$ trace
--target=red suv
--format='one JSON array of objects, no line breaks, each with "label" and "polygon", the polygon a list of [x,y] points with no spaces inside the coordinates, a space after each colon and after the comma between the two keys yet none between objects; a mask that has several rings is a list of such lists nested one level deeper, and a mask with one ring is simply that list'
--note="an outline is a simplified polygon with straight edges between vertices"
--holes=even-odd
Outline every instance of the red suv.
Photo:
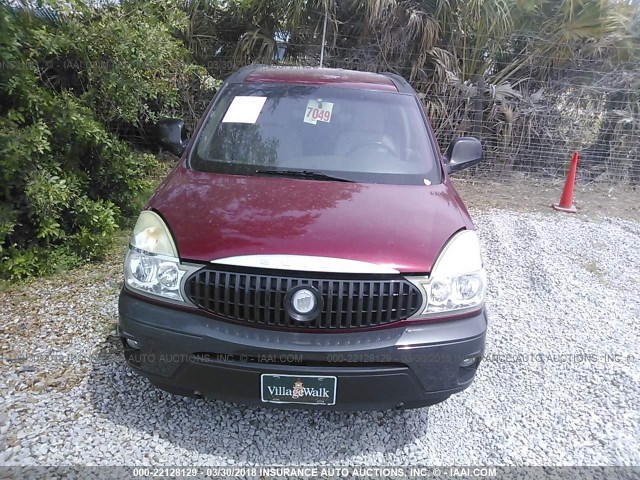
[{"label": "red suv", "polygon": [[410,85],[398,75],[328,69],[249,66],[233,74],[218,91],[190,141],[181,120],[169,119],[159,122],[159,142],[182,159],[157,189],[136,223],[125,263],[125,283],[119,300],[119,331],[128,365],[160,388],[173,392],[266,406],[356,410],[418,407],[437,403],[470,385],[483,354],[487,322],[484,308],[485,278],[478,238],[470,217],[447,175],[482,161],[480,142],[470,137],[456,138],[442,156],[422,105]]}]

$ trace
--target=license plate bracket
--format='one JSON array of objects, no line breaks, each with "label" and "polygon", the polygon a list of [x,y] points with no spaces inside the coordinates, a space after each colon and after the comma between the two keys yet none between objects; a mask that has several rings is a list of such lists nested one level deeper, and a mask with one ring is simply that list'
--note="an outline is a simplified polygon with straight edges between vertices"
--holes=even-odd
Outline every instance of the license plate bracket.
[{"label": "license plate bracket", "polygon": [[333,376],[300,375],[278,374],[261,374],[261,401],[267,403],[285,403],[334,406],[336,402],[337,386],[337,377]]}]

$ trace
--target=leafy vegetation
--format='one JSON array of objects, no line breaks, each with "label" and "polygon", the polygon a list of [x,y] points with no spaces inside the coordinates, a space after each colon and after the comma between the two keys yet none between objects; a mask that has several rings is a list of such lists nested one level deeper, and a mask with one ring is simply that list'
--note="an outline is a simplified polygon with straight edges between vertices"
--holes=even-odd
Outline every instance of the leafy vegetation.
[{"label": "leafy vegetation", "polygon": [[[201,35],[199,49],[214,53],[214,74],[223,76],[238,66],[253,61],[318,65],[324,15],[328,18],[324,65],[372,71],[393,71],[407,77],[421,95],[441,143],[446,145],[453,136],[469,134],[481,137],[485,147],[485,168],[492,174],[519,171],[554,176],[563,170],[572,150],[582,150],[581,172],[586,178],[640,183],[640,58],[640,3],[615,0],[449,0],[412,1],[392,0],[361,0],[338,2],[332,0],[263,2],[250,0],[233,0],[211,9],[207,29],[215,34],[208,41]],[[214,5],[220,3],[192,0],[185,5]]]},{"label": "leafy vegetation", "polygon": [[[4,59],[0,77],[0,168],[2,179],[0,194],[0,278],[16,279],[43,274],[84,261],[101,259],[122,219],[137,213],[143,193],[149,189],[148,176],[158,164],[154,156],[134,152],[117,136],[123,127],[143,129],[159,115],[173,112],[180,104],[180,91],[201,68],[187,63],[188,51],[172,34],[183,14],[149,16],[149,10],[130,5],[125,8],[111,7],[95,12],[81,5],[78,11],[57,10],[53,20],[39,18],[36,10],[0,7],[0,58]],[[166,4],[153,2],[151,6],[161,13]]]}]

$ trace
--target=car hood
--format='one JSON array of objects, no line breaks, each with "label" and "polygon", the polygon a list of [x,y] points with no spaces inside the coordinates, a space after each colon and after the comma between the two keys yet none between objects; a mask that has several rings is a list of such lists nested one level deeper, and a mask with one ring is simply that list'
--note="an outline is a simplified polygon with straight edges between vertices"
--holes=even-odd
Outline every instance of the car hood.
[{"label": "car hood", "polygon": [[362,261],[390,267],[402,272],[429,273],[444,243],[458,230],[473,227],[467,212],[454,188],[448,181],[440,185],[418,186],[352,183],[291,178],[226,175],[193,171],[179,165],[160,186],[147,205],[165,218],[175,239],[179,254],[183,260],[208,261],[234,256],[271,254],[320,256]]}]

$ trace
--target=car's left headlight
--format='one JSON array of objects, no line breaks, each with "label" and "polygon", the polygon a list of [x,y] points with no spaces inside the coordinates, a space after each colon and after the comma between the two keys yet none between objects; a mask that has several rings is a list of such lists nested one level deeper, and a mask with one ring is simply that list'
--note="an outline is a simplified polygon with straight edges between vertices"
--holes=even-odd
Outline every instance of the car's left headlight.
[{"label": "car's left headlight", "polygon": [[480,309],[484,304],[486,285],[486,273],[483,267],[478,236],[474,230],[463,230],[452,237],[447,243],[436,261],[431,273],[428,277],[406,277],[422,290],[426,300],[423,304],[422,311],[410,318],[415,319],[454,315]]},{"label": "car's left headlight", "polygon": [[131,289],[144,293],[173,300],[184,301],[180,289],[182,278],[188,270],[181,265],[175,244],[168,228],[160,216],[153,211],[143,211],[137,220],[131,240],[130,247],[125,259],[124,270],[126,286]]}]

